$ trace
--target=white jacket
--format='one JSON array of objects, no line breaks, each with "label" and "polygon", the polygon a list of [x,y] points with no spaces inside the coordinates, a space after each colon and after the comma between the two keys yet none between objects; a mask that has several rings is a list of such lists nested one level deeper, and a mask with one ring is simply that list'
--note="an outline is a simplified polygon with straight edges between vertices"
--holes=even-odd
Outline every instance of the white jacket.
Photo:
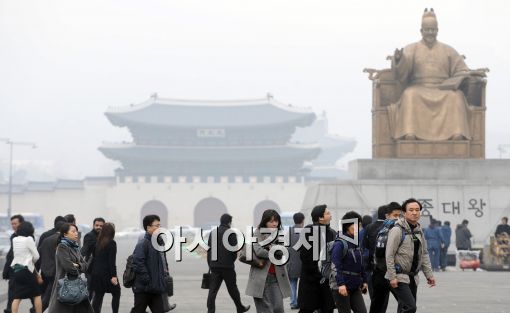
[{"label": "white jacket", "polygon": [[13,247],[13,255],[14,257],[10,267],[12,267],[16,264],[27,266],[29,271],[33,272],[35,267],[35,263],[39,258],[39,254],[36,247],[34,239],[31,237],[18,236],[13,239],[12,243]]}]

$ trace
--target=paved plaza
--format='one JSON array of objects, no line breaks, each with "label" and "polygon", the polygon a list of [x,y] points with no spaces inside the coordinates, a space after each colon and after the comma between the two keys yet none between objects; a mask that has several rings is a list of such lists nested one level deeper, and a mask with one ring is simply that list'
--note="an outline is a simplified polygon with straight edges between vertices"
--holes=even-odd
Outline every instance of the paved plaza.
[{"label": "paved plaza", "polygon": [[[418,312],[461,313],[478,313],[482,312],[495,313],[510,313],[510,272],[459,271],[451,267],[448,272],[437,273],[438,286],[429,289],[422,275],[418,293]],[[206,312],[206,305],[207,291],[200,288],[202,274],[207,271],[206,260],[196,255],[185,254],[182,262],[173,261],[174,255],[172,250],[169,254],[171,272],[174,278],[175,296],[171,298],[171,303],[177,303],[177,308],[171,312],[193,313]],[[228,313],[235,312],[235,308],[224,286],[220,289],[216,303],[218,313]],[[130,241],[118,240],[119,249],[118,262],[118,273],[122,276],[126,257],[133,250],[134,242]],[[248,266],[241,263],[236,263],[238,284],[241,293],[243,296],[248,278]],[[133,302],[132,291],[123,287],[120,310],[121,313],[129,313]],[[5,308],[5,295],[7,284],[3,280],[0,284],[0,308]],[[111,313],[110,304],[111,297],[106,294],[102,313]],[[243,302],[252,306],[251,313],[255,311],[252,297],[242,296]],[[396,302],[392,298],[387,312],[396,312]],[[20,313],[28,312],[28,301],[24,301]],[[289,299],[286,299],[285,304],[286,312],[292,312],[289,307]],[[368,306],[369,303],[368,297],[364,297]]]}]

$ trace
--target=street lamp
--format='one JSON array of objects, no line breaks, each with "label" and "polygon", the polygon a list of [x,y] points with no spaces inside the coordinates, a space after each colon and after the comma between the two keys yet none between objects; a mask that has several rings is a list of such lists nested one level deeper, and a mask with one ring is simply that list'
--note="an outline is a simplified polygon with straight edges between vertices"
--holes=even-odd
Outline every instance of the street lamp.
[{"label": "street lamp", "polygon": [[8,197],[7,217],[10,218],[12,214],[12,185],[13,175],[12,171],[13,165],[13,148],[15,145],[24,146],[31,146],[32,148],[36,148],[36,144],[31,142],[15,142],[7,138],[0,138],[0,141],[4,141],[5,142],[10,146],[10,150],[9,173],[8,195]]}]

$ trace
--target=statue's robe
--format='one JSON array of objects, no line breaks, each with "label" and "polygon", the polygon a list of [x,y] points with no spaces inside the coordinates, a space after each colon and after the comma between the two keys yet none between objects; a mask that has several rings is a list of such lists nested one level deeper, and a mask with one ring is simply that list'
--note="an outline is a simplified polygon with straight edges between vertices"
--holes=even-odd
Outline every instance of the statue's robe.
[{"label": "statue's robe", "polygon": [[469,107],[462,91],[458,90],[442,90],[438,87],[448,78],[466,76],[469,70],[462,57],[451,47],[438,41],[430,48],[422,41],[405,46],[400,62],[393,65],[397,78],[403,86],[407,86],[398,102],[390,105],[389,110],[390,125],[393,138],[399,139],[407,135],[415,135],[418,139],[435,141],[448,140],[454,135],[463,135],[467,140],[471,138],[468,121]]}]

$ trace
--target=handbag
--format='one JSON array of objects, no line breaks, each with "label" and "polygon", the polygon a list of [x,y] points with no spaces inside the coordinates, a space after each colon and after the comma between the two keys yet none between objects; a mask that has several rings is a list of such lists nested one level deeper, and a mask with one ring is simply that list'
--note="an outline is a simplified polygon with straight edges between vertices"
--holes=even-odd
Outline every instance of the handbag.
[{"label": "handbag", "polygon": [[71,305],[76,305],[88,299],[89,294],[87,287],[87,279],[80,275],[73,279],[70,279],[67,273],[66,273],[65,277],[58,280],[57,291],[57,300],[61,303]]},{"label": "handbag", "polygon": [[167,280],[167,293],[168,297],[170,297],[174,295],[174,288],[173,281],[173,277],[171,276],[167,273],[166,282]]},{"label": "handbag", "polygon": [[209,289],[210,287],[211,272],[209,268],[209,270],[208,273],[204,273],[203,276],[201,286],[202,289]]},{"label": "handbag", "polygon": [[[89,292],[87,288],[87,278],[85,278],[85,275],[80,275],[80,271],[76,268],[76,275],[69,277],[68,273],[62,278],[57,281],[57,301],[64,304],[71,305],[76,305],[81,303],[89,298]],[[82,260],[81,254],[77,257]],[[72,260],[71,254],[69,251],[69,255]]]},{"label": "handbag", "polygon": [[239,261],[246,264],[253,266],[260,269],[265,267],[266,261],[268,260],[257,257],[255,253],[252,253],[252,255],[251,260],[247,260],[246,253],[246,249],[249,247],[246,245],[242,248],[239,253]]}]

